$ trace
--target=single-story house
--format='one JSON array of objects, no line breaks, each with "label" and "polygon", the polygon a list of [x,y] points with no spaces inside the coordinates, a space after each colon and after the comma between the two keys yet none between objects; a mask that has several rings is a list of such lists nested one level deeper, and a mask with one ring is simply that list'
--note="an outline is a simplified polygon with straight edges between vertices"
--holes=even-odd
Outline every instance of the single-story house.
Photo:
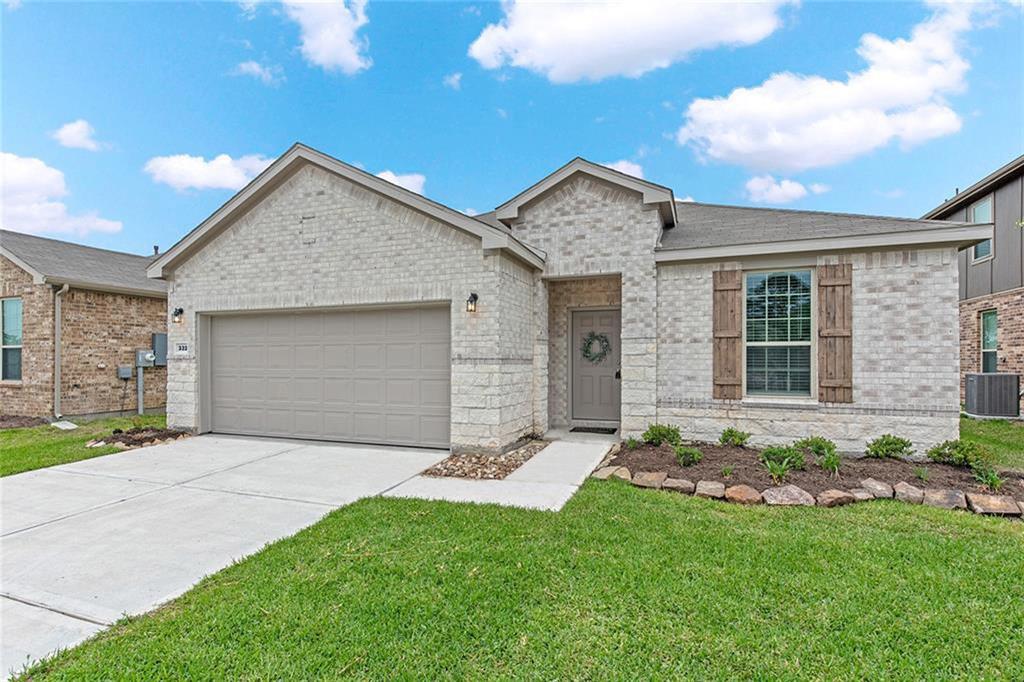
[{"label": "single-story house", "polygon": [[849,451],[861,451],[866,440],[890,431],[912,439],[919,448],[957,436],[959,401],[957,252],[992,236],[991,225],[683,203],[668,188],[576,158],[483,216],[467,216],[298,143],[149,267],[149,276],[168,282],[169,334],[168,418],[171,426],[216,432],[497,451],[552,428],[607,427],[635,436],[653,422],[676,423],[687,437],[714,440],[729,425],[750,431],[756,443],[783,442],[811,434],[827,435]]},{"label": "single-story house", "polygon": [[[152,257],[116,252],[0,229],[0,324],[2,331],[0,374],[0,414],[45,417],[70,415],[96,415],[136,409],[135,350],[152,348],[152,334],[165,334],[167,322],[166,283],[145,276]],[[156,410],[164,407],[166,392],[166,367],[154,367],[143,370],[145,409]],[[132,367],[132,376],[122,380],[118,375],[118,366]]]}]

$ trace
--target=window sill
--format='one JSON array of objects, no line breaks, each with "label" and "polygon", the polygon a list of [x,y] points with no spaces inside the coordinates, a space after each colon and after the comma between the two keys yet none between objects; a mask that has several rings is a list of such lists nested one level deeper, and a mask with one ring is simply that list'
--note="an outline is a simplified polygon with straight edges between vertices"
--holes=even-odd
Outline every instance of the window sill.
[{"label": "window sill", "polygon": [[763,395],[747,395],[743,397],[741,402],[745,405],[754,406],[787,407],[816,407],[821,404],[816,398],[810,397],[794,397]]},{"label": "window sill", "polygon": [[19,388],[24,385],[22,380],[0,380],[0,387],[4,387]]},{"label": "window sill", "polygon": [[994,254],[990,255],[976,259],[972,258],[971,265],[977,265],[985,263],[994,260]]}]

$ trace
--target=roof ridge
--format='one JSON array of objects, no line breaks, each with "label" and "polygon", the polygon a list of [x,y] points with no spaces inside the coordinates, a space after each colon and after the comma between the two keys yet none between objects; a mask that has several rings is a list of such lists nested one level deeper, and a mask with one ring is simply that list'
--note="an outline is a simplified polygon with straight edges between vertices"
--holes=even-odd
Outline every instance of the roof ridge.
[{"label": "roof ridge", "polygon": [[781,213],[792,213],[821,215],[879,220],[901,221],[914,223],[971,224],[960,221],[955,221],[880,215],[808,209],[795,209],[772,207],[755,207],[692,201],[683,201],[677,199],[676,203],[682,206],[690,205],[753,211],[767,211]]},{"label": "roof ridge", "polygon": [[44,241],[55,242],[80,248],[126,256],[150,260],[153,256],[114,250],[92,246],[64,240],[11,230],[4,229],[0,229],[0,234],[12,234],[33,239]]}]

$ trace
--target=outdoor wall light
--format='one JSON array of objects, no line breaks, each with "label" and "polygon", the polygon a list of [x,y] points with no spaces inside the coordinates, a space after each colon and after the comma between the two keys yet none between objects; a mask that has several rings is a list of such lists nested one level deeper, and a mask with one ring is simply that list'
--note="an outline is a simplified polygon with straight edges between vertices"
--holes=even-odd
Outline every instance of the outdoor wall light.
[{"label": "outdoor wall light", "polygon": [[172,322],[175,324],[181,324],[183,319],[184,310],[180,307],[176,307],[172,312]]},{"label": "outdoor wall light", "polygon": [[466,302],[466,311],[470,313],[475,313],[477,309],[478,294],[474,293],[470,293],[469,297]]}]

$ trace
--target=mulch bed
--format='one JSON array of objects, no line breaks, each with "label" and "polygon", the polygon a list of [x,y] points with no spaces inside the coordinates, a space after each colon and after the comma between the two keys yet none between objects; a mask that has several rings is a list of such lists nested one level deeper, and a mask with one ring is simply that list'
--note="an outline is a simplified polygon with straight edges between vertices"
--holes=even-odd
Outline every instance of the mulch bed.
[{"label": "mulch bed", "polygon": [[131,447],[135,447],[154,443],[160,441],[172,440],[190,435],[187,431],[168,429],[158,429],[143,427],[137,427],[124,431],[117,429],[109,436],[104,437],[101,441],[107,444],[119,444]]},{"label": "mulch bed", "polygon": [[[827,489],[848,490],[859,487],[862,480],[872,478],[894,485],[902,480],[920,488],[941,488],[958,489],[968,493],[992,493],[977,482],[968,469],[931,462],[917,463],[893,459],[855,458],[843,458],[838,478],[834,478],[815,464],[811,455],[807,455],[806,470],[791,470],[783,484],[793,484],[816,496]],[[760,459],[760,449],[696,443],[704,457],[700,463],[685,467],[678,464],[672,447],[666,444],[659,446],[644,445],[632,450],[623,448],[609,464],[628,468],[631,473],[644,472],[666,472],[670,478],[686,479],[695,483],[701,480],[721,481],[727,486],[745,484],[762,491],[775,485]],[[1024,473],[1002,472],[1005,482],[998,494],[1011,496],[1020,501],[1024,501]],[[921,468],[927,469],[928,475],[926,482],[917,478],[916,471]],[[723,469],[731,466],[732,472],[727,478],[723,474]]]},{"label": "mulch bed", "polygon": [[13,415],[0,415],[0,430],[7,429],[32,427],[42,425],[49,423],[47,419],[36,417]]},{"label": "mulch bed", "polygon": [[452,477],[482,480],[501,480],[517,469],[548,445],[548,441],[533,440],[518,448],[502,454],[453,454],[441,462],[426,470],[423,475],[435,477]]}]

